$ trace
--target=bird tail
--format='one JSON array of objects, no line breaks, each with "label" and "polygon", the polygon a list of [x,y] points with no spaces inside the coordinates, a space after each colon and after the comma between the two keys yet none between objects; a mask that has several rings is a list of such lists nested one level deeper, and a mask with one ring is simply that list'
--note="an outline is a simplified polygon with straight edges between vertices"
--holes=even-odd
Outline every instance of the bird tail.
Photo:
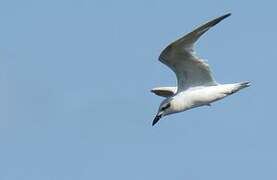
[{"label": "bird tail", "polygon": [[251,86],[251,82],[249,81],[244,82],[238,83],[238,87],[239,85],[238,90]]},{"label": "bird tail", "polygon": [[235,84],[235,86],[230,93],[231,94],[232,94],[240,90],[250,86],[250,84],[251,86],[250,81],[244,81],[246,82],[242,82]]},{"label": "bird tail", "polygon": [[233,84],[229,84],[232,86],[229,86],[229,90],[226,90],[228,91],[223,94],[230,95],[239,91],[240,90],[250,86],[251,85],[249,81],[245,82],[242,82]]}]

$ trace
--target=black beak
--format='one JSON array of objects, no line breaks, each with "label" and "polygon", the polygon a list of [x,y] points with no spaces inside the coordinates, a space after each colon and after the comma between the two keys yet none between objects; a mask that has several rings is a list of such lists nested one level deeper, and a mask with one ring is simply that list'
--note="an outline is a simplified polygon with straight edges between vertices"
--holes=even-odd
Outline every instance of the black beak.
[{"label": "black beak", "polygon": [[157,114],[153,121],[152,124],[153,127],[161,118],[162,116],[162,114],[158,115]]}]

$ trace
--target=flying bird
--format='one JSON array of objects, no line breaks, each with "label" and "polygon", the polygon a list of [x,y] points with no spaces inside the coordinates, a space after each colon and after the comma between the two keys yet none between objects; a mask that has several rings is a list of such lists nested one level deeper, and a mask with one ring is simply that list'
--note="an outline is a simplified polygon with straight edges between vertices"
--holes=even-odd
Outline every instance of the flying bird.
[{"label": "flying bird", "polygon": [[152,124],[153,126],[164,116],[188,110],[197,107],[206,105],[210,106],[211,103],[224,98],[242,89],[250,86],[250,81],[227,84],[219,84],[214,78],[210,69],[209,65],[196,55],[194,49],[194,44],[204,33],[224,19],[231,15],[230,13],[214,19],[197,28],[169,45],[163,50],[159,57],[159,61],[161,62],[173,70],[177,78],[177,87],[162,87],[154,88],[150,91],[158,95],[166,98],[161,103]]}]

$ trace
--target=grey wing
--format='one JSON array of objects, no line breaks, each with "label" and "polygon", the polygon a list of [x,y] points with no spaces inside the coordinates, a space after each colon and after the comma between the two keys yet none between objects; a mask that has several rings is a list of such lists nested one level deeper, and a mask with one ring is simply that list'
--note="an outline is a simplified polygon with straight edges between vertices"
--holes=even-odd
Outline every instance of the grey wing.
[{"label": "grey wing", "polygon": [[169,97],[174,95],[177,91],[177,87],[157,87],[152,89],[151,88],[151,92],[152,92],[157,95],[160,96],[165,97]]},{"label": "grey wing", "polygon": [[203,34],[210,29],[210,28],[218,23],[222,20],[231,15],[232,14],[227,14],[210,21],[203,25],[197,28],[183,37],[179,39],[172,43],[163,50],[159,58],[160,61],[166,65],[175,72],[177,77],[178,91],[182,91],[190,87],[201,86],[211,86],[217,84],[212,75],[209,65],[196,55],[193,49],[193,45],[199,38]]}]

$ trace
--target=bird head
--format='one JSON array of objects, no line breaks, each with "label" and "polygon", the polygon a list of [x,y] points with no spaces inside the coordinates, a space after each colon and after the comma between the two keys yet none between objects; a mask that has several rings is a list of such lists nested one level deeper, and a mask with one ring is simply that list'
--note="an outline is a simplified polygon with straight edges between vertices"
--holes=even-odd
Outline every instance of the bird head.
[{"label": "bird head", "polygon": [[156,115],[153,121],[152,126],[153,126],[163,117],[167,115],[172,113],[173,111],[172,112],[172,107],[173,99],[172,98],[168,98],[163,101],[161,103],[159,107],[158,113]]}]

